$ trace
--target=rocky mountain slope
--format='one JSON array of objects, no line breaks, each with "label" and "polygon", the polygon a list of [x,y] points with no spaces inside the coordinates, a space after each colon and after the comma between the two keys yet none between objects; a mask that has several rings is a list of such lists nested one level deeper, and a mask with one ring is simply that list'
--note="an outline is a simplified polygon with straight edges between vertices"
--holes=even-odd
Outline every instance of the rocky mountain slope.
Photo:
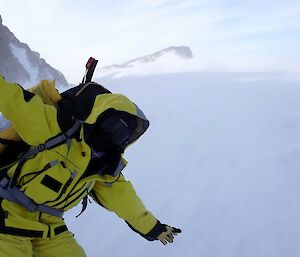
[{"label": "rocky mountain slope", "polygon": [[57,70],[50,65],[42,58],[38,52],[32,51],[28,45],[19,41],[15,36],[9,29],[9,28],[3,25],[1,15],[0,16],[0,74],[4,75],[6,79],[16,82],[24,86],[29,86],[34,84],[43,79],[55,79],[58,86],[68,86],[68,83],[62,73]]}]

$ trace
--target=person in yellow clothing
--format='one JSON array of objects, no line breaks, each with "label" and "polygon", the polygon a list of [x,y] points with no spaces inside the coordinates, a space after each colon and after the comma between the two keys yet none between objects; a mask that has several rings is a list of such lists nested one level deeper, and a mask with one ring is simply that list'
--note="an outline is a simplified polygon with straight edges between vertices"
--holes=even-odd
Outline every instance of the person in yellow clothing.
[{"label": "person in yellow clothing", "polygon": [[79,246],[66,226],[62,217],[63,213],[75,206],[82,201],[84,211],[88,194],[100,205],[110,211],[114,212],[128,224],[131,229],[150,241],[159,240],[164,244],[173,242],[174,235],[179,234],[181,230],[162,223],[147,210],[141,200],[137,195],[131,183],[123,176],[122,171],[126,164],[123,154],[126,148],[133,143],[147,130],[149,123],[142,111],[130,100],[124,95],[112,93],[100,85],[89,81],[60,94],[55,88],[54,82],[45,80],[30,90],[26,90],[17,84],[8,82],[0,75],[0,111],[10,123],[0,133],[0,254],[4,257],[52,257],[56,256],[73,257],[81,257],[86,256],[83,249]]}]

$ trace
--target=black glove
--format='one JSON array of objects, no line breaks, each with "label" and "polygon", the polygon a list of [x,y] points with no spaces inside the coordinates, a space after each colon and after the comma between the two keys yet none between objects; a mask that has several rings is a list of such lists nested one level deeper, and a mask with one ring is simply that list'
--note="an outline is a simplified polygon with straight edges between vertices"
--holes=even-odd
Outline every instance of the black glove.
[{"label": "black glove", "polygon": [[164,224],[162,224],[158,221],[152,230],[144,236],[147,240],[152,241],[156,240],[160,240],[161,243],[165,245],[169,242],[170,243],[172,243],[175,235],[176,236],[179,233],[181,233],[181,230],[177,228]]}]

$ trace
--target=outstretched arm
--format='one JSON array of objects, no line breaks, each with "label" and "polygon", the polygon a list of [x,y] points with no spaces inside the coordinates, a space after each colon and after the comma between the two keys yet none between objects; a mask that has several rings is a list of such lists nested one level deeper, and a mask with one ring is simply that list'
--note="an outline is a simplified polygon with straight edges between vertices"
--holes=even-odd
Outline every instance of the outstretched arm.
[{"label": "outstretched arm", "polygon": [[128,180],[127,182],[122,174],[121,177],[115,183],[108,185],[101,181],[97,181],[91,193],[92,196],[96,202],[107,209],[116,213],[120,218],[124,219],[131,229],[150,241],[159,240],[164,244],[173,241],[173,236],[181,232],[180,230],[161,223],[147,210],[141,200],[137,195],[132,185]]},{"label": "outstretched arm", "polygon": [[92,191],[92,196],[97,203],[101,205],[107,209],[116,213],[119,217],[123,219],[139,232],[146,234],[153,228],[157,221],[155,217],[148,211],[146,209],[140,198],[137,195],[132,185],[128,180],[127,182],[122,174],[119,180],[110,185],[105,183],[101,181],[97,181]]}]

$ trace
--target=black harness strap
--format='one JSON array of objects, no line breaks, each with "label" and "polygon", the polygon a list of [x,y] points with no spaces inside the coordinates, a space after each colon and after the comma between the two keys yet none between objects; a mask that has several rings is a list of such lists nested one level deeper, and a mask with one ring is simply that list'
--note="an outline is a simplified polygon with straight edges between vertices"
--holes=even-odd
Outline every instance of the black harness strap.
[{"label": "black harness strap", "polygon": [[[42,238],[44,233],[43,231],[34,230],[22,229],[13,227],[9,227],[3,226],[5,227],[0,227],[0,233],[13,235],[27,237],[33,238],[31,237],[38,238]],[[54,229],[54,232],[55,236],[56,236],[66,231],[68,231],[68,229],[66,225],[62,225]]]},{"label": "black harness strap", "polygon": [[57,235],[66,231],[68,231],[68,229],[66,225],[61,225],[63,226],[60,226],[54,229],[54,234]]},{"label": "black harness strap", "polygon": [[0,233],[14,235],[26,237],[33,237],[42,238],[43,236],[43,231],[39,231],[23,229],[11,227],[2,227],[4,228],[0,228]]}]

